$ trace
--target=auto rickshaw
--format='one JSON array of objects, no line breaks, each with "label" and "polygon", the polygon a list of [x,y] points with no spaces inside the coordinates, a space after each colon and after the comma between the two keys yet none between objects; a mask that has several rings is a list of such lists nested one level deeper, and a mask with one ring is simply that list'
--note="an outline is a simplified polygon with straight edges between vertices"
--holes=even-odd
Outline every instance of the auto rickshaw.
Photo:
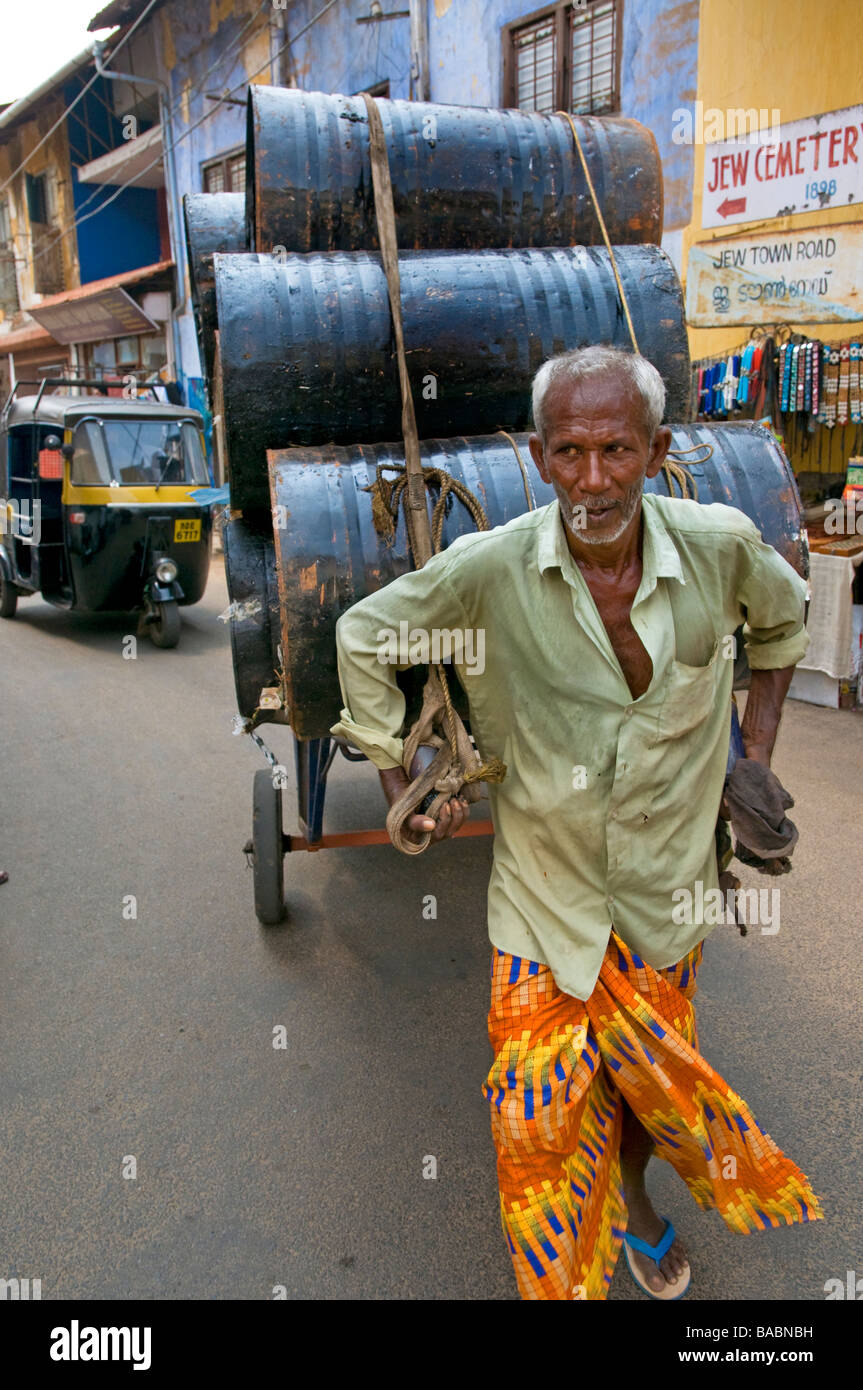
[{"label": "auto rickshaw", "polygon": [[[195,489],[208,484],[200,413],[156,400],[106,396],[102,382],[44,378],[36,395],[19,396],[19,381],[0,414],[0,617],[14,618],[19,598],[39,594],[54,606],[80,612],[139,611],[138,633],[146,632],[157,647],[175,647],[180,638],[180,607],[198,602],[204,593],[209,569],[212,527],[210,506],[191,497]],[[49,393],[48,387],[88,387],[88,395]]]}]

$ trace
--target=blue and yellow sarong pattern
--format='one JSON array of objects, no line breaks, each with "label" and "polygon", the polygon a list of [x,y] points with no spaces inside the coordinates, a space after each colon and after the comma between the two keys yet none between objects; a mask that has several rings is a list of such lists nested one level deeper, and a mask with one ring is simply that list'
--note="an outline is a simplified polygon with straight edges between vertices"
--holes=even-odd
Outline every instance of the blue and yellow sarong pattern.
[{"label": "blue and yellow sarong pattern", "polygon": [[623,1097],[655,1143],[657,1155],[671,1162],[702,1209],[717,1209],[730,1229],[743,1233],[818,1219],[823,1214],[806,1178],[758,1125],[745,1103],[699,1054],[693,1000],[702,945],[673,967],[656,971],[612,933],[597,984],[587,1002],[559,991],[549,967],[494,950],[489,1035],[495,1057],[485,1084],[497,1154],[502,1222],[522,1299],[604,1299],[611,1281],[627,1224],[619,1161]]}]

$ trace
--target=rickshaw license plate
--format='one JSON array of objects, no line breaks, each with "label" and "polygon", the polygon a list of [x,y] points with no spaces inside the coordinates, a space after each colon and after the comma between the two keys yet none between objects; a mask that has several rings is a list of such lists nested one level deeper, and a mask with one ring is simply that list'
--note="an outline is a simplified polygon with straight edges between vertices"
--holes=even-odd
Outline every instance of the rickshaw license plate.
[{"label": "rickshaw license plate", "polygon": [[175,520],[173,542],[192,542],[201,540],[201,519]]}]

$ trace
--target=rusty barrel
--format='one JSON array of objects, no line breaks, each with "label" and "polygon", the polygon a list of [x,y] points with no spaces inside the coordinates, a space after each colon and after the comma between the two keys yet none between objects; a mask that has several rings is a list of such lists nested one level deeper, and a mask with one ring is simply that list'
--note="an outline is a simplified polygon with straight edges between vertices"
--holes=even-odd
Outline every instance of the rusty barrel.
[{"label": "rusty barrel", "polygon": [[[564,117],[533,112],[380,99],[379,104],[390,163],[399,248],[412,249],[567,246],[600,244],[602,237],[569,123]],[[352,251],[378,248],[371,174],[367,112],[362,96],[337,95],[252,85],[249,91],[247,127],[247,217],[250,248],[262,251]],[[573,117],[612,244],[660,242],[662,230],[662,173],[657,145],[651,131],[628,117]]]},{"label": "rusty barrel", "polygon": [[[393,439],[401,435],[401,398],[386,280],[377,253],[359,252],[277,256],[216,256],[221,375],[232,503],[241,508],[268,505],[266,448]],[[399,258],[405,342],[420,437],[433,438],[527,428],[531,377],[546,359],[567,349],[598,343],[631,346],[608,253],[603,247],[468,251],[408,252]],[[673,264],[658,246],[624,246],[614,250],[641,352],[661,371],[668,391],[666,419],[687,418],[690,383],[688,346],[681,289]]]},{"label": "rusty barrel", "polygon": [[245,199],[242,193],[202,194],[186,194],[183,200],[184,219],[191,297],[203,371],[211,391],[215,356],[215,334],[218,326],[217,320],[213,253],[239,253],[247,250],[245,226]]},{"label": "rusty barrel", "polygon": [[[270,456],[273,517],[235,520],[226,527],[225,544],[229,587],[236,606],[231,625],[237,695],[241,712],[250,716],[258,705],[261,689],[278,684],[277,669],[284,669],[288,710],[274,717],[288,720],[299,738],[325,737],[340,712],[334,633],[337,617],[359,600],[412,568],[402,512],[391,544],[374,529],[370,488],[378,468],[405,463],[401,445],[362,444],[351,447],[275,451]],[[673,450],[693,479],[700,503],[721,502],[738,508],[751,518],[764,537],[804,576],[809,568],[799,497],[791,467],[770,431],[751,423],[673,425]],[[541,481],[529,454],[526,434],[515,436],[526,469],[527,483],[510,442],[500,435],[425,441],[421,447],[423,465],[442,468],[467,485],[482,503],[493,527],[553,500],[553,489]],[[458,501],[453,501],[444,524],[443,546],[475,528],[470,515]],[[409,710],[420,695],[417,673],[404,673],[404,684]],[[668,495],[664,473],[646,483],[646,491]]]}]

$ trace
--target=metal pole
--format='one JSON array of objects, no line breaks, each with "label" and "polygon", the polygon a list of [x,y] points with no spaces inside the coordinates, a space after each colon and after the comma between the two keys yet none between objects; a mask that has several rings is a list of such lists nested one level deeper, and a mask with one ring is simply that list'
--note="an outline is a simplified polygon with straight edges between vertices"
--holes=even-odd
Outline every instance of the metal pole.
[{"label": "metal pole", "polygon": [[410,23],[411,81],[412,100],[424,102],[430,99],[429,69],[428,60],[428,17],[427,0],[409,0]]},{"label": "metal pole", "polygon": [[275,51],[273,55],[273,85],[283,87],[288,85],[288,61],[287,50],[288,44],[286,4],[275,6],[271,20],[272,32],[272,38],[271,45],[275,44]]},{"label": "metal pole", "polygon": [[177,189],[173,146],[174,142],[169,90],[166,84],[158,79],[105,70],[101,60],[103,45],[98,41],[93,44],[94,61],[99,75],[108,80],[125,82],[136,85],[148,85],[157,89],[159,100],[166,188],[169,215],[168,219],[169,235],[175,272],[175,294],[178,301],[171,314],[175,380],[177,371],[182,369],[181,346],[178,319],[186,310],[185,242],[181,221],[181,207]]}]

